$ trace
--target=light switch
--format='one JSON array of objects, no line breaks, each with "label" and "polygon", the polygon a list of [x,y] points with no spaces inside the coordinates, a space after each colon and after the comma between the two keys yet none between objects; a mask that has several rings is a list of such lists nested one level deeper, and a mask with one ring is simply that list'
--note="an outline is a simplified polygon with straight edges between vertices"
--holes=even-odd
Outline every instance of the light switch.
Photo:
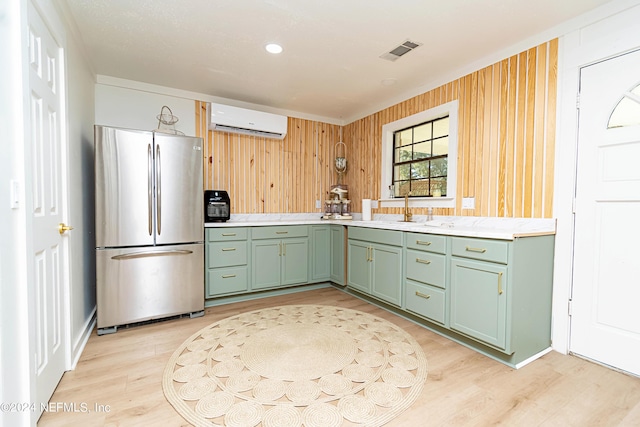
[{"label": "light switch", "polygon": [[316,200],[315,207],[318,209],[322,207],[321,205],[321,201],[320,200]]},{"label": "light switch", "polygon": [[462,201],[462,209],[475,209],[475,198],[473,197],[469,197],[467,198],[463,198]]}]

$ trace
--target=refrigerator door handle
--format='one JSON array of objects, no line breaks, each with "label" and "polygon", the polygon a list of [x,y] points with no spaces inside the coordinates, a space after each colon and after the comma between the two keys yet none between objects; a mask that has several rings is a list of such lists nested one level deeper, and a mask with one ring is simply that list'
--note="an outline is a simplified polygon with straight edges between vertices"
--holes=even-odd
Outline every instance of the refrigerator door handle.
[{"label": "refrigerator door handle", "polygon": [[156,180],[157,191],[156,195],[157,197],[157,209],[156,213],[157,219],[157,236],[161,235],[161,215],[162,207],[161,184],[161,168],[160,145],[156,143],[156,176],[157,182]]},{"label": "refrigerator door handle", "polygon": [[152,157],[151,144],[148,144],[148,233],[151,237],[153,231],[152,226],[152,210],[153,208],[152,203],[153,175],[152,177],[153,168]]},{"label": "refrigerator door handle", "polygon": [[155,250],[157,251],[152,251],[136,252],[112,256],[111,259],[116,260],[122,260],[138,258],[154,256],[180,255],[188,255],[194,252],[190,250]]}]

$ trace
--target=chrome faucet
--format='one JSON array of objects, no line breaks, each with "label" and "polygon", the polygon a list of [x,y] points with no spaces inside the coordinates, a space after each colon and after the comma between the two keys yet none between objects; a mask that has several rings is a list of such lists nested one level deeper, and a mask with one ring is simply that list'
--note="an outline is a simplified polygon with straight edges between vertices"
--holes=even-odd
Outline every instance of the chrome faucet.
[{"label": "chrome faucet", "polygon": [[412,220],[412,214],[409,209],[408,203],[408,199],[411,194],[411,190],[405,194],[405,198],[404,217],[404,222],[411,222]]}]

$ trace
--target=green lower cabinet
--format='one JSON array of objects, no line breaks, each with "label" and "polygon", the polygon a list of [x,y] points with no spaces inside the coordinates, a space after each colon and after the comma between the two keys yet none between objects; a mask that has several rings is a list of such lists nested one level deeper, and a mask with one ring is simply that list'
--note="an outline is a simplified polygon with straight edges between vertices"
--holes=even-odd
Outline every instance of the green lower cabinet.
[{"label": "green lower cabinet", "polygon": [[408,280],[405,283],[405,305],[407,310],[413,313],[442,325],[446,325],[446,295],[445,290]]},{"label": "green lower cabinet", "polygon": [[252,290],[258,290],[283,286],[306,283],[308,279],[309,238],[292,238],[277,240],[257,240],[252,242]]},{"label": "green lower cabinet", "polygon": [[450,328],[473,338],[510,353],[507,341],[507,311],[509,291],[509,284],[507,280],[507,266],[497,264],[452,257],[451,264],[451,275]]},{"label": "green lower cabinet", "polygon": [[341,285],[345,285],[345,227],[341,225],[330,225],[330,280],[335,283]]},{"label": "green lower cabinet", "polygon": [[299,239],[291,239],[283,240],[282,269],[282,285],[290,285],[308,283],[308,263],[309,243],[308,238],[301,238]]},{"label": "green lower cabinet", "polygon": [[312,282],[330,281],[332,255],[330,251],[331,247],[331,241],[330,226],[326,225],[321,226],[310,226],[311,238],[311,267],[310,278]]},{"label": "green lower cabinet", "polygon": [[348,286],[395,305],[401,306],[402,272],[402,248],[356,240],[349,240],[348,249]]},{"label": "green lower cabinet", "polygon": [[212,298],[248,292],[249,288],[248,250],[248,229],[240,228],[224,228],[216,229],[210,228],[206,230],[205,237],[205,298]]},{"label": "green lower cabinet", "polygon": [[206,281],[207,285],[206,290],[206,297],[208,298],[245,292],[248,290],[248,270],[247,266],[241,266],[237,267],[233,267],[212,269],[208,269],[206,275]]},{"label": "green lower cabinet", "polygon": [[353,240],[349,240],[348,245],[348,286],[367,293],[371,293],[371,276],[370,253],[370,243]]},{"label": "green lower cabinet", "polygon": [[371,262],[372,270],[372,286],[371,291],[372,295],[395,305],[401,306],[402,274],[402,248],[384,245],[374,244],[372,247],[372,258]]}]

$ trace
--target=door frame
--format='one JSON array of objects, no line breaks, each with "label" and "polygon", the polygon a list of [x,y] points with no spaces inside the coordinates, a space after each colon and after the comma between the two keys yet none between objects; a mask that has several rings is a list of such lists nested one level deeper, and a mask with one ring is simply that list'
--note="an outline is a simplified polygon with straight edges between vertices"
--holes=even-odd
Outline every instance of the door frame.
[{"label": "door frame", "polygon": [[[17,185],[17,206],[5,212],[6,206],[2,206],[2,217],[7,236],[3,243],[11,248],[10,257],[0,267],[2,285],[0,303],[2,317],[0,321],[0,344],[12,351],[0,352],[0,366],[3,374],[0,379],[0,397],[3,402],[35,402],[36,391],[34,366],[35,322],[34,274],[29,254],[33,252],[33,226],[30,219],[33,203],[30,189],[32,184],[28,161],[32,156],[30,113],[28,103],[29,96],[28,33],[30,3],[35,7],[64,52],[62,59],[66,64],[66,43],[64,25],[52,2],[48,0],[21,0],[11,3],[7,9],[9,25],[0,29],[4,41],[8,43],[9,49],[1,54],[10,56],[7,83],[9,96],[6,102],[10,109],[6,125],[8,133],[8,151],[0,163],[3,168],[3,181],[6,172]],[[63,315],[62,336],[66,369],[70,369],[70,277],[68,268],[63,274]],[[67,97],[65,75],[63,77],[60,133],[65,146],[60,152],[62,166],[68,171]],[[1,412],[0,424],[15,425],[35,425],[40,411]],[[6,180],[1,183],[3,194],[12,195]],[[64,208],[64,216],[69,216],[69,199]],[[62,184],[68,187],[68,181]]]},{"label": "door frame", "polygon": [[[24,102],[25,96],[28,92],[23,83],[28,80],[28,70],[23,59],[25,50],[25,29],[27,25],[27,0],[17,2],[6,2],[0,7],[6,18],[0,28],[0,55],[8,65],[0,85],[3,89],[2,93],[10,95],[0,100],[0,110],[6,119],[1,122],[6,129],[7,142],[2,146],[6,150],[0,161],[1,190],[3,195],[16,200],[17,206],[11,209],[8,205],[0,205],[0,218],[3,224],[0,266],[0,373],[0,402],[29,402],[33,388],[33,378],[30,374],[34,356],[30,352],[29,319],[28,315],[29,303],[26,281],[27,268],[26,259],[27,250],[26,243],[24,172],[24,142],[30,127],[26,121],[29,112]],[[26,411],[22,413],[1,411],[0,416],[0,425],[27,425],[30,421],[30,415]],[[15,182],[16,196],[11,196],[10,179]]]},{"label": "door frame", "polygon": [[637,23],[640,18],[640,5],[636,4],[630,7],[622,5],[607,18],[600,20],[594,19],[593,23],[560,38],[559,42],[558,75],[558,101],[554,189],[554,216],[557,221],[555,246],[553,304],[552,343],[554,350],[566,354],[570,351],[570,302],[573,284],[574,222],[573,212],[576,183],[578,143],[578,123],[577,96],[579,89],[581,68],[603,61],[640,48],[640,34],[637,30]]}]

